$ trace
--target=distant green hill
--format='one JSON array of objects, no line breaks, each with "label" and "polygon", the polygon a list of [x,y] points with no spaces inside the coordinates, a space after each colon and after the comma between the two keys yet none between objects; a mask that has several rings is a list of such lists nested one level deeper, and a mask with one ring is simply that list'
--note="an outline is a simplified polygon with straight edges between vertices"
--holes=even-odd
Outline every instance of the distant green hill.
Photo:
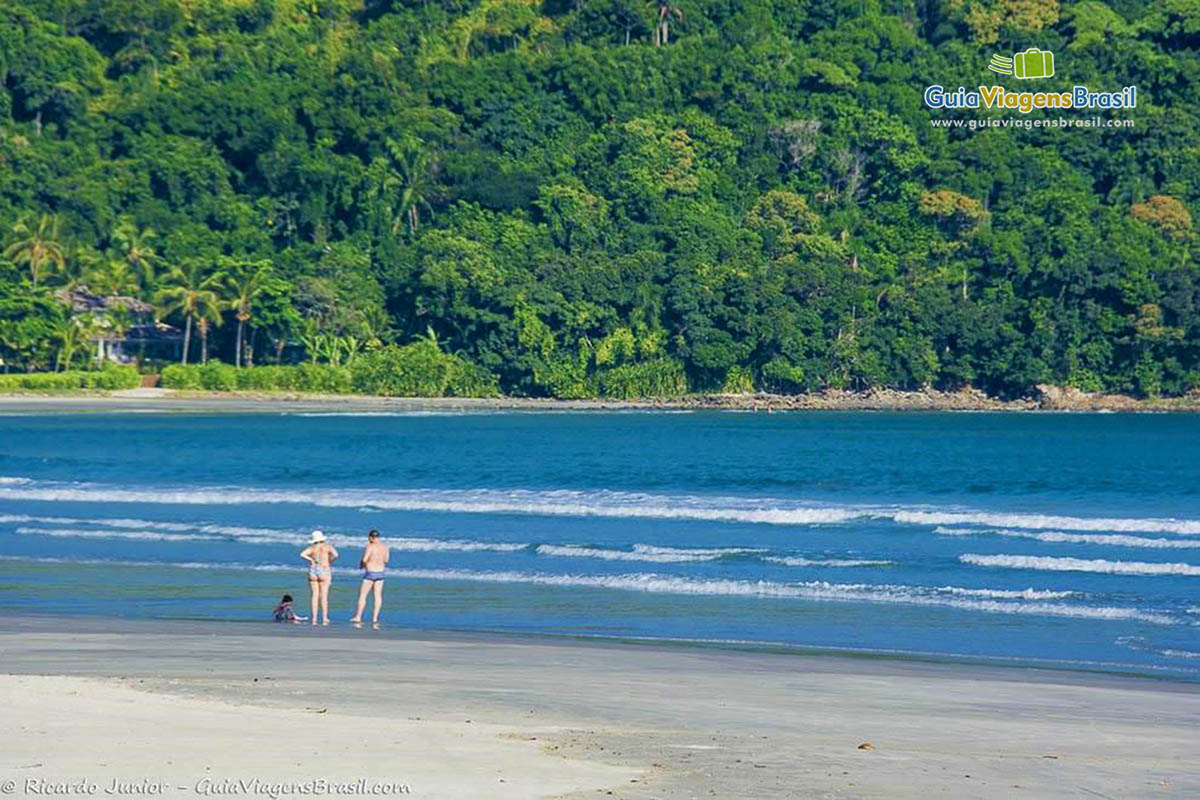
[{"label": "distant green hill", "polygon": [[[1059,3],[1054,0],[546,0],[10,0],[0,8],[0,355],[9,369],[83,366],[98,335],[121,337],[128,319],[72,314],[51,292],[66,286],[142,298],[187,335],[190,362],[209,354],[231,364],[306,361],[345,365],[379,345],[431,341],[510,393],[566,397],[660,395],[689,390],[978,386],[995,395],[1017,395],[1042,382],[1147,395],[1183,393],[1200,386],[1200,247],[1190,213],[1200,209],[1200,0]],[[1014,91],[1137,90],[1137,108],[1118,112],[930,110],[922,98],[933,83],[952,90],[997,84]],[[1052,52],[1054,77],[1027,81],[988,70],[1030,47]],[[1132,121],[1132,127],[970,127],[977,120],[1094,118]]]}]

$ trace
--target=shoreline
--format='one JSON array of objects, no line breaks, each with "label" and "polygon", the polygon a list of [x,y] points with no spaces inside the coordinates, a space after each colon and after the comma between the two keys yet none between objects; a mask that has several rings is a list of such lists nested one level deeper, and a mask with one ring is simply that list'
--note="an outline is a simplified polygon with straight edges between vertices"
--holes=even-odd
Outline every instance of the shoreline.
[{"label": "shoreline", "polygon": [[1200,391],[1182,397],[1139,399],[1123,395],[1093,394],[1065,387],[1039,386],[1035,397],[1010,400],[994,399],[975,389],[953,392],[876,389],[860,392],[833,390],[801,395],[751,394],[705,394],[666,399],[630,400],[566,400],[513,397],[481,398],[408,398],[280,392],[233,392],[138,389],[104,392],[84,390],[56,393],[21,392],[0,394],[0,413],[69,411],[292,412],[394,413],[398,412],[591,411],[695,411],[700,410],[758,412],[808,411],[1007,412],[1200,413]]},{"label": "shoreline", "polygon": [[[804,660],[807,667],[828,663],[830,669],[855,671],[857,664],[864,670],[934,676],[947,673],[974,674],[991,680],[1097,686],[1125,683],[1129,686],[1168,691],[1196,692],[1200,681],[1200,671],[1189,677],[1165,669],[1160,671],[1146,665],[914,651],[873,649],[782,642],[544,632],[531,630],[516,631],[450,627],[434,628],[386,625],[370,634],[384,640],[425,640],[467,644],[599,648],[631,652],[650,651],[779,658]],[[0,621],[0,634],[30,629],[65,628],[77,633],[108,633],[119,627],[137,631],[169,632],[184,627],[198,634],[220,628],[256,635],[286,635],[295,628],[259,619],[187,617],[114,617],[102,614],[24,613],[18,620]],[[334,620],[320,635],[337,639],[364,635],[346,621]]]},{"label": "shoreline", "polygon": [[[1192,797],[1200,788],[1200,769],[1190,757],[1190,733],[1200,721],[1200,696],[1191,688],[1131,678],[1065,676],[1061,673],[772,654],[427,632],[242,625],[44,617],[0,620],[0,650],[6,658],[0,685],[14,728],[30,731],[0,757],[0,774],[51,779],[67,772],[132,780],[141,764],[151,762],[185,784],[199,774],[238,778],[268,773],[275,759],[260,743],[282,734],[284,776],[296,777],[311,739],[327,735],[332,777],[409,779],[414,797],[475,797],[484,785],[497,787],[487,796],[580,798],[608,793],[631,800],[695,797],[1008,798],[1016,785],[1029,797],[1124,796]],[[119,741],[89,745],[88,733],[108,727]],[[48,736],[77,736],[75,745],[48,747]],[[360,758],[366,736],[374,742],[379,761]],[[201,746],[180,748],[174,738],[198,741]]]}]

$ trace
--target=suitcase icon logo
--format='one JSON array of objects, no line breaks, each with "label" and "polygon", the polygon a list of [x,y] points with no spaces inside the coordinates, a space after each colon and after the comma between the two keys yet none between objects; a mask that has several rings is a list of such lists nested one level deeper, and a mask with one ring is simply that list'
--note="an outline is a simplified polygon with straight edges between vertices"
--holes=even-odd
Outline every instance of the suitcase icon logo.
[{"label": "suitcase icon logo", "polygon": [[1001,74],[1012,75],[1019,79],[1032,79],[1053,77],[1054,73],[1054,57],[1053,52],[1032,48],[1022,52],[1015,53],[1011,58],[995,54],[991,58],[988,67],[991,71]]}]

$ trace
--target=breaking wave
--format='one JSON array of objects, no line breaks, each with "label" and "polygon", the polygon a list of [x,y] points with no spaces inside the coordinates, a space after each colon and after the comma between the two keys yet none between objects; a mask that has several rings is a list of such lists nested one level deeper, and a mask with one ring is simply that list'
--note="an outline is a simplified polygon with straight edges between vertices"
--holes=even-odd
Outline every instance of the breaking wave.
[{"label": "breaking wave", "polygon": [[868,559],[811,559],[802,557],[780,556],[771,556],[763,558],[766,561],[790,566],[803,567],[815,566],[832,567],[866,567],[891,566],[894,562],[888,560]]},{"label": "breaking wave", "polygon": [[[787,598],[820,601],[862,602],[905,605],[938,606],[981,612],[1119,620],[1137,620],[1166,625],[1175,624],[1175,620],[1168,615],[1122,607],[1094,607],[1042,602],[1024,602],[998,599],[993,590],[975,590],[952,587],[930,588],[898,585],[838,584],[821,581],[795,583],[691,578],[645,573],[606,576],[568,575],[516,572],[482,572],[463,570],[412,570],[397,570],[395,574],[415,579],[513,583],[626,590],[669,594]],[[972,600],[971,592],[987,592]]]},{"label": "breaking wave", "polygon": [[[1030,589],[1028,597],[1022,592],[999,594],[1002,590],[875,584],[841,584],[819,581],[793,583],[723,579],[703,579],[648,573],[632,573],[617,575],[590,575],[505,571],[477,571],[454,569],[389,569],[390,576],[421,580],[519,584],[635,591],[659,594],[792,599],[826,602],[859,602],[896,605],[943,607],[983,613],[1062,617],[1099,620],[1134,620],[1163,625],[1177,624],[1170,615],[1128,607],[1086,606],[1044,601],[1049,597]],[[296,566],[269,564],[127,561],[96,559],[34,558],[0,555],[1,561],[128,567],[173,568],[207,570],[237,570],[271,572],[299,572]]]},{"label": "breaking wave", "polygon": [[1200,539],[1154,538],[1121,534],[1103,534],[1069,533],[1058,531],[1038,532],[1007,529],[980,529],[937,526],[933,532],[940,535],[957,536],[990,535],[1029,539],[1051,543],[1066,543],[1091,544],[1158,549],[1185,549],[1200,548]]},{"label": "breaking wave", "polygon": [[199,540],[220,541],[221,537],[204,534],[170,533],[153,531],[108,529],[104,530],[90,530],[66,528],[46,528],[18,527],[16,533],[22,535],[33,535],[60,538],[117,539],[144,541],[194,541]]},{"label": "breaking wave", "polygon": [[[774,498],[653,494],[615,491],[493,489],[461,490],[392,489],[280,489],[229,487],[163,487],[129,488],[91,483],[34,481],[19,477],[1,477],[0,499],[64,502],[125,503],[183,505],[295,504],[325,507],[463,513],[494,513],[554,516],[671,519],[787,525],[817,525],[840,524],[859,519],[891,520],[895,523],[928,526],[968,525],[1041,531],[1061,536],[1068,532],[1132,532],[1200,535],[1200,520],[1161,518],[1095,518],[1053,515],[855,505],[826,505]],[[1166,546],[1142,543],[1130,546]]]},{"label": "breaking wave", "polygon": [[1014,555],[991,555],[965,554],[958,557],[961,562],[980,566],[1035,570],[1066,571],[1134,575],[1179,575],[1200,576],[1200,566],[1183,563],[1130,562],[1099,559],[1087,559]]},{"label": "breaking wave", "polygon": [[975,512],[899,510],[891,516],[896,522],[923,525],[980,525],[998,528],[1013,528],[1081,531],[1148,532],[1200,535],[1200,520],[1182,520],[1167,518],[1095,518],[1033,514]]},{"label": "breaking wave", "polygon": [[547,556],[593,558],[616,561],[632,561],[666,563],[677,563],[711,561],[735,555],[759,553],[761,549],[749,548],[679,548],[641,544],[634,544],[630,550],[623,550],[577,545],[541,544],[534,549],[537,554]]},{"label": "breaking wave", "polygon": [[405,490],[397,489],[291,490],[227,487],[129,489],[89,483],[24,483],[17,485],[0,485],[0,498],[54,502],[90,502],[189,505],[294,504],[325,507],[374,508],[388,510],[469,513],[509,513],[553,516],[676,519],[799,525],[841,523],[868,514],[864,509],[841,507],[812,507],[746,498],[714,498],[656,495],[612,491],[534,490]]}]

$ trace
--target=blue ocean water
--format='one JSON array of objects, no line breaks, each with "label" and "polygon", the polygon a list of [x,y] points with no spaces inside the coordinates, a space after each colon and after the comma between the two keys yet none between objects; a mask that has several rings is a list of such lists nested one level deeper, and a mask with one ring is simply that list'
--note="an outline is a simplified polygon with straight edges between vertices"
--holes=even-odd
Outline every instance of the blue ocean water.
[{"label": "blue ocean water", "polygon": [[298,554],[311,528],[323,528],[343,553],[333,586],[334,620],[347,620],[358,584],[357,563],[366,530],[379,528],[394,550],[384,620],[398,626],[801,646],[1117,670],[1200,680],[1200,419],[1187,415],[619,412],[378,413],[376,414],[37,414],[0,416],[0,607],[4,612],[261,620],[285,591],[307,605],[307,582]]}]

